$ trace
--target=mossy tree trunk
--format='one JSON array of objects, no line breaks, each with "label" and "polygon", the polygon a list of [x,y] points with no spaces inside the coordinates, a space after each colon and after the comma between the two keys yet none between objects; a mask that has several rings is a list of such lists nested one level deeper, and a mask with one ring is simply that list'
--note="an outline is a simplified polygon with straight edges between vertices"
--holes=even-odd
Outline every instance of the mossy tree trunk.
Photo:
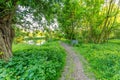
[{"label": "mossy tree trunk", "polygon": [[0,58],[4,59],[5,60],[10,60],[8,59],[12,57],[12,43],[14,36],[14,31],[11,26],[11,24],[9,20],[5,21],[4,20],[0,21]]},{"label": "mossy tree trunk", "polygon": [[0,59],[3,59],[7,61],[13,56],[12,53],[12,44],[15,33],[13,29],[12,30],[12,26],[13,22],[12,23],[13,19],[13,18],[16,12],[17,4],[17,2],[20,0],[3,0],[2,2],[1,0],[0,7],[0,13],[1,11],[0,16],[1,14],[0,19]]}]

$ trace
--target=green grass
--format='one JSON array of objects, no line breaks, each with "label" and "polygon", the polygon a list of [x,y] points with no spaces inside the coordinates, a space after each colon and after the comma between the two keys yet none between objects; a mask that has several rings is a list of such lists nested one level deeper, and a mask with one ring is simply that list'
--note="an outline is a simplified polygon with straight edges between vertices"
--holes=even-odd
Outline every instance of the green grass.
[{"label": "green grass", "polygon": [[47,43],[41,46],[32,45],[24,44],[13,44],[13,49],[14,57],[9,60],[11,61],[7,62],[7,63],[1,60],[0,61],[0,80],[57,80],[60,76],[65,64],[66,55],[64,49],[60,46],[58,42],[51,42]]},{"label": "green grass", "polygon": [[94,73],[96,78],[98,79],[96,80],[120,80],[120,40],[116,40],[118,39],[114,40],[110,40],[108,43],[100,44],[91,44],[93,43],[85,44],[79,44],[79,46],[75,47],[74,45],[74,50],[75,50],[79,53],[84,56],[84,58],[88,61],[89,65],[91,68],[89,70]]}]

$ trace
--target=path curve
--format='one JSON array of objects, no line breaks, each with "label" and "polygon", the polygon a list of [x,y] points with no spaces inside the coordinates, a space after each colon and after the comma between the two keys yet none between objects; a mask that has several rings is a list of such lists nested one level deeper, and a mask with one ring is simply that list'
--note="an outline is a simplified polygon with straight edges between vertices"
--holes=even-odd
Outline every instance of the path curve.
[{"label": "path curve", "polygon": [[78,55],[71,49],[73,48],[68,45],[64,43],[61,43],[61,44],[66,51],[67,53],[66,65],[62,75],[60,79],[61,80],[92,80],[94,79],[89,79],[85,74],[83,69],[82,64],[79,59]]}]

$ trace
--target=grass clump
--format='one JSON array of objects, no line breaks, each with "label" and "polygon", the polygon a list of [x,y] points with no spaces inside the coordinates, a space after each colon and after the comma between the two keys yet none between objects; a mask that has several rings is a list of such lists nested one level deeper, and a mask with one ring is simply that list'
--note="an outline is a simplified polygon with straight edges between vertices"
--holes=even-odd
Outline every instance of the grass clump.
[{"label": "grass clump", "polygon": [[5,62],[1,60],[0,63],[0,80],[56,80],[60,77],[61,73],[61,71],[64,67],[66,55],[64,49],[62,48],[61,47],[58,42],[49,42],[51,43],[47,43],[41,46],[32,45],[24,44],[17,44],[13,45],[13,50],[14,56],[9,62],[5,63]]},{"label": "grass clump", "polygon": [[95,44],[91,43],[87,44],[80,44],[80,45],[76,47],[74,45],[74,49],[82,55],[83,55],[88,62],[90,67],[91,67],[90,70],[91,73],[92,71],[95,75],[97,79],[98,80],[119,80],[120,78],[120,40],[111,40],[107,43],[101,44]]}]

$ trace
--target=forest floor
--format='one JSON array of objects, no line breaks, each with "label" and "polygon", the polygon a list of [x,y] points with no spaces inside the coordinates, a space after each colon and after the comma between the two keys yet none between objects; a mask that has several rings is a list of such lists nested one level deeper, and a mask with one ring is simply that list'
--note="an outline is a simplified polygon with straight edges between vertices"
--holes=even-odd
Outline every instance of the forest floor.
[{"label": "forest floor", "polygon": [[66,50],[67,54],[66,65],[64,70],[61,76],[60,80],[96,80],[94,79],[88,78],[88,77],[84,72],[83,66],[81,61],[79,60],[81,60],[79,56],[73,51],[72,47],[64,43],[61,43],[62,47]]}]

